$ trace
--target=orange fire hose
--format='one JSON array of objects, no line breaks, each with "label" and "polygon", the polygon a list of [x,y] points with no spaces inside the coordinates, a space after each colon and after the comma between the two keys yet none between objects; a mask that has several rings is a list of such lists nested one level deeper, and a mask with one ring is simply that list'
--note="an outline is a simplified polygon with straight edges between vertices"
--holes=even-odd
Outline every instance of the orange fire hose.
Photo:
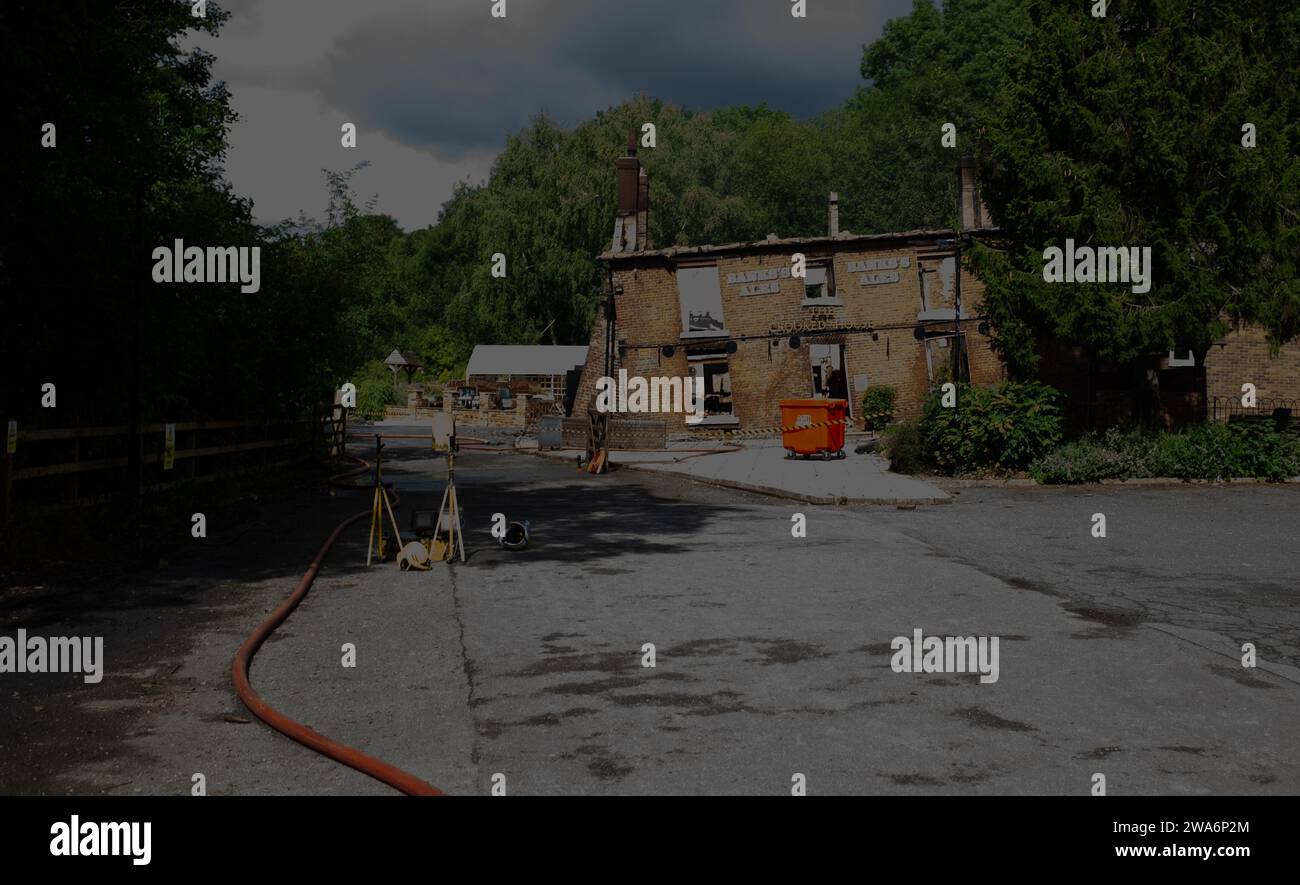
[{"label": "orange fire hose", "polygon": [[[307,595],[327,555],[342,533],[353,524],[371,515],[369,510],[349,516],[334,528],[289,596],[241,645],[232,662],[232,677],[237,694],[248,709],[263,722],[296,742],[393,787],[406,795],[441,796],[445,794],[429,783],[384,761],[326,737],[280,712],[265,701],[252,688],[249,677],[252,659],[265,641],[289,616]],[[356,457],[357,467],[329,478],[332,485],[347,488],[341,481],[367,472],[370,466],[365,460]],[[679,450],[699,453],[687,457],[730,450],[724,448],[711,450]],[[401,500],[394,490],[393,507]],[[465,447],[482,450],[490,447],[471,445]]]},{"label": "orange fire hose", "polygon": [[[292,613],[308,592],[326,556],[343,531],[356,522],[371,515],[369,511],[355,514],[337,525],[318,552],[290,595],[243,643],[236,654],[232,666],[232,675],[237,694],[248,709],[261,720],[289,738],[326,756],[389,785],[407,795],[440,796],[444,794],[431,784],[388,763],[326,737],[283,714],[267,703],[252,689],[248,674],[252,659],[267,637]],[[367,472],[370,465],[362,459],[356,459],[361,466],[330,478],[331,483]]]}]

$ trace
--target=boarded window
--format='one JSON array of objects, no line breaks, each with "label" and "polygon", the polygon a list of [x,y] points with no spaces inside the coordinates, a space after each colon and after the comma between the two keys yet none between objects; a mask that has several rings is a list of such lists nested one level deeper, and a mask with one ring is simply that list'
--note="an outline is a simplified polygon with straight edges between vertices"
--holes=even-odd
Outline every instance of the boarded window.
[{"label": "boarded window", "polygon": [[954,305],[956,264],[954,256],[929,255],[921,257],[919,262],[921,285],[921,311],[952,309]]},{"label": "boarded window", "polygon": [[678,268],[676,273],[679,292],[683,334],[693,334],[701,336],[712,334],[725,335],[722,308],[720,285],[716,266]]},{"label": "boarded window", "polygon": [[689,374],[693,377],[704,377],[705,410],[705,416],[731,415],[733,411],[731,383],[728,359],[724,350],[693,352],[687,356],[690,363]]},{"label": "boarded window", "polygon": [[[940,383],[952,380],[956,341],[955,337],[950,333],[940,333],[925,339],[928,375],[931,383]],[[965,383],[970,383],[970,372],[966,332],[961,334],[961,351],[958,369],[958,380]]]},{"label": "boarded window", "polygon": [[805,289],[805,299],[814,300],[831,297],[829,290],[827,270],[825,266],[810,266],[806,268]]}]

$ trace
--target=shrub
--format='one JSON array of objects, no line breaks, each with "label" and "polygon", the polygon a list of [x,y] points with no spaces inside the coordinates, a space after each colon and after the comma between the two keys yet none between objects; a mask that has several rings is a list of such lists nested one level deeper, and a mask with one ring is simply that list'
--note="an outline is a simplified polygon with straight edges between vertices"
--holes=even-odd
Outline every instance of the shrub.
[{"label": "shrub", "polygon": [[1038,458],[1030,465],[1029,472],[1037,482],[1051,484],[1088,483],[1097,482],[1103,479],[1122,478],[1133,476],[1131,459],[1095,438],[1090,437],[1068,443]]},{"label": "shrub", "polygon": [[357,411],[361,416],[374,420],[383,419],[386,405],[394,405],[398,402],[391,378],[386,379],[378,378],[362,378],[357,385]]},{"label": "shrub", "polygon": [[897,397],[897,390],[890,386],[875,386],[868,389],[864,395],[862,403],[862,411],[867,427],[878,432],[883,430],[892,423]]},{"label": "shrub", "polygon": [[1241,425],[1208,423],[1181,433],[1160,435],[1152,447],[1149,465],[1151,475],[1184,478],[1221,479],[1236,477],[1254,477],[1278,480],[1300,473],[1300,441],[1290,436],[1276,433],[1255,433]]},{"label": "shrub", "polygon": [[910,474],[924,471],[929,467],[924,451],[924,443],[917,424],[912,421],[888,426],[880,435],[879,452],[890,460],[890,467],[893,471]]},{"label": "shrub", "polygon": [[1053,388],[1037,383],[1004,382],[988,387],[974,387],[968,384],[958,385],[958,408],[942,406],[942,393],[935,392],[926,403],[919,426],[926,456],[938,469],[950,471],[958,467],[965,469],[1015,469],[1026,465],[1050,451],[1061,441],[1062,418],[1059,406],[1060,393]]},{"label": "shrub", "polygon": [[1033,477],[1043,483],[1081,483],[1113,478],[1163,477],[1212,480],[1239,477],[1251,477],[1278,480],[1300,474],[1300,439],[1290,435],[1254,432],[1241,425],[1209,423],[1178,433],[1147,434],[1139,432],[1124,433],[1113,430],[1100,437],[1089,437],[1067,444],[1036,460],[1028,470]]}]

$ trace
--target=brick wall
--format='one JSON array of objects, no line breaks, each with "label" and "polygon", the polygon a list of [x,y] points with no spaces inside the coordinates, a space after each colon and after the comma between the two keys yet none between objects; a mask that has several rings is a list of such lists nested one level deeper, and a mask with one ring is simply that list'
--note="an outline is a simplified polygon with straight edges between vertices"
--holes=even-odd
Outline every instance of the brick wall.
[{"label": "brick wall", "polygon": [[458,427],[524,428],[529,422],[530,415],[535,419],[540,403],[543,410],[553,407],[553,402],[534,399],[525,393],[515,396],[512,408],[503,410],[498,408],[485,407],[489,400],[486,396],[482,401],[483,405],[478,409],[463,409],[455,406],[458,387],[448,385],[443,396],[443,411],[451,413]]},{"label": "brick wall", "polygon": [[[916,416],[928,391],[931,377],[925,354],[928,345],[936,371],[941,360],[951,366],[952,350],[932,340],[927,344],[915,339],[913,332],[922,304],[919,268],[943,270],[942,260],[952,253],[935,246],[932,237],[874,242],[829,242],[725,252],[712,256],[629,256],[612,260],[614,284],[624,290],[616,299],[616,338],[630,345],[625,358],[614,357],[614,373],[624,367],[631,376],[684,376],[688,373],[687,344],[699,344],[699,339],[681,339],[682,321],[674,263],[707,263],[716,257],[725,331],[732,336],[764,336],[737,342],[738,351],[729,357],[733,412],[744,429],[779,424],[779,399],[808,397],[813,393],[809,344],[843,343],[851,413],[857,419],[864,390],[857,382],[865,375],[866,386],[889,385],[897,389],[900,416]],[[811,264],[822,260],[831,263],[838,305],[805,305],[804,280],[792,277],[774,279],[778,292],[742,295],[746,282],[728,282],[728,274],[790,267],[792,253],[802,250]],[[973,320],[961,323],[972,381],[982,384],[1005,378],[1004,367]],[[596,380],[604,373],[605,318],[601,313],[593,326],[587,362],[575,401],[574,415],[583,415],[594,402]],[[873,325],[877,333],[849,333],[834,337],[805,331],[798,349],[788,347],[789,331],[771,329],[820,319],[832,324]],[[908,267],[898,267],[898,281],[864,285],[861,271],[849,271],[851,262],[906,258]],[[928,274],[928,309],[953,309],[951,261],[946,288],[940,272]],[[977,317],[982,284],[969,273],[962,272],[963,313]],[[670,429],[685,430],[683,417],[664,416]],[[659,347],[674,344],[675,355],[664,358]]]},{"label": "brick wall", "polygon": [[1212,403],[1215,397],[1235,400],[1239,405],[1242,394],[1242,384],[1253,383],[1262,408],[1266,399],[1300,399],[1300,341],[1294,341],[1282,347],[1277,356],[1271,355],[1265,333],[1259,327],[1245,327],[1228,334],[1225,347],[1212,346],[1205,359],[1207,395]]}]

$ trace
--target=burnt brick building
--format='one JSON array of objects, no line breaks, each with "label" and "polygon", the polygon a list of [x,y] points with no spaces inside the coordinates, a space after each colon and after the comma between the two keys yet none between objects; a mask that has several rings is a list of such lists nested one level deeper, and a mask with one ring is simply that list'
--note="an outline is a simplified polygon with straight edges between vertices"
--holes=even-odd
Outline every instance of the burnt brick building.
[{"label": "burnt brick building", "polygon": [[[617,163],[619,203],[611,249],[600,257],[608,266],[608,297],[596,317],[573,413],[581,416],[594,406],[597,379],[626,370],[629,377],[704,377],[706,429],[756,429],[778,425],[780,399],[826,397],[846,399],[855,424],[867,389],[885,384],[898,390],[897,415],[915,417],[932,386],[957,375],[980,385],[1002,380],[1006,373],[975,310],[984,291],[979,280],[964,271],[958,281],[955,230],[925,230],[859,236],[839,229],[837,195],[830,194],[827,235],[808,238],[769,238],[756,242],[655,249],[648,241],[649,183],[632,147]],[[993,233],[976,190],[972,165],[961,165],[961,221],[964,235],[985,236]],[[682,414],[662,414],[669,431],[689,429]],[[791,273],[795,254],[806,256],[806,276]]]}]

